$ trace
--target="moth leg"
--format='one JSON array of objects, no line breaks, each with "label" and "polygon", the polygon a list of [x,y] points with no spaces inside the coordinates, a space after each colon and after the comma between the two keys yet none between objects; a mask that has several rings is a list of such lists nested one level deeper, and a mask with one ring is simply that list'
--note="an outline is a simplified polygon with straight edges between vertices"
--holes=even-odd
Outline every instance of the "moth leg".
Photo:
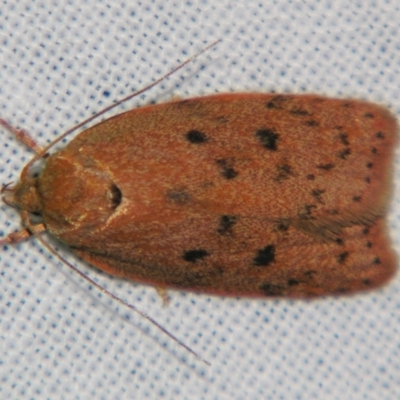
[{"label": "moth leg", "polygon": [[22,242],[23,240],[27,239],[31,236],[46,230],[46,226],[43,224],[32,224],[29,220],[29,213],[25,210],[21,210],[22,223],[28,228],[22,229],[18,232],[14,232],[9,234],[5,238],[0,240],[0,246],[6,244]]},{"label": "moth leg", "polygon": [[42,150],[42,147],[37,144],[36,142],[27,131],[23,130],[19,130],[11,125],[6,121],[5,120],[0,118],[0,125],[4,127],[12,133],[14,134],[17,139],[23,143],[28,147],[38,154],[41,154]]},{"label": "moth leg", "polygon": [[170,299],[166,289],[161,287],[155,287],[156,290],[158,294],[161,298],[163,302],[163,306],[168,306],[170,301]]},{"label": "moth leg", "polygon": [[28,229],[24,229],[17,232],[12,233],[3,239],[0,240],[0,245],[4,245],[13,243],[17,243],[22,241],[28,238],[32,235],[45,231],[46,231],[46,228],[44,224],[35,224],[37,225],[33,225]]}]

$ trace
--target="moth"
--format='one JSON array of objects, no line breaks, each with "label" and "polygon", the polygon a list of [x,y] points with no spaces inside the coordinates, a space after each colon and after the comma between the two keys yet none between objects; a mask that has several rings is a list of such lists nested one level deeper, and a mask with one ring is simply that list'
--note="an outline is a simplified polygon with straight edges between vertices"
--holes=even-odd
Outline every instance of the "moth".
[{"label": "moth", "polygon": [[[229,93],[175,101],[134,109],[106,120],[82,132],[62,149],[48,156],[40,176],[33,176],[26,169],[17,185],[3,188],[7,203],[21,210],[25,227],[20,233],[9,235],[2,243],[17,241],[42,230],[47,231],[92,265],[110,274],[162,288],[173,288],[221,295],[307,297],[352,293],[381,286],[395,274],[397,260],[387,235],[385,218],[390,197],[393,153],[398,137],[396,119],[385,108],[363,101],[327,98],[315,95],[285,95],[254,93]],[[37,226],[31,222],[30,214],[40,215],[43,221]]]}]

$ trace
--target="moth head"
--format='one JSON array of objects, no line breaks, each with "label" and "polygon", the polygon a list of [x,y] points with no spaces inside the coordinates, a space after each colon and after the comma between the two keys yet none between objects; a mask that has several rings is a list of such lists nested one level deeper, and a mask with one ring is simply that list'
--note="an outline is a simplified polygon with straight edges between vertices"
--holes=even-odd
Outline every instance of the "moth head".
[{"label": "moth head", "polygon": [[26,177],[17,184],[11,187],[11,184],[7,184],[2,187],[1,192],[4,196],[3,197],[3,201],[10,206],[22,210],[27,211],[35,214],[40,213],[41,209],[40,198],[38,194],[37,186],[38,182],[37,177]]}]

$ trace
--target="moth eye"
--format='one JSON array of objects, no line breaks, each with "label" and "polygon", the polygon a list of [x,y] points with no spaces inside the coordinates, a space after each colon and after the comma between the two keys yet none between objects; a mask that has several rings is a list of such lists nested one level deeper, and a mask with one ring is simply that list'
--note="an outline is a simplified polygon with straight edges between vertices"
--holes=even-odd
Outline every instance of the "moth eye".
[{"label": "moth eye", "polygon": [[110,187],[111,198],[111,202],[114,209],[118,207],[120,204],[122,200],[122,193],[120,189],[114,184]]}]

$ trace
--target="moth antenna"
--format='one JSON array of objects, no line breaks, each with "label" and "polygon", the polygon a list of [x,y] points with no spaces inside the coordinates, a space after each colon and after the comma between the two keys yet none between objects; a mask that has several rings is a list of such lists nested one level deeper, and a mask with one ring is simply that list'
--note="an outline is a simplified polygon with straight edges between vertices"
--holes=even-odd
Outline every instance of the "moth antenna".
[{"label": "moth antenna", "polygon": [[204,359],[197,353],[172,334],[155,320],[147,314],[137,308],[133,305],[126,302],[109,291],[93,280],[81,271],[74,266],[62,256],[46,241],[39,235],[35,235],[42,245],[62,262],[66,265],[72,270],[84,279],[103,293],[108,296],[115,300],[124,306],[129,308],[137,313],[141,316],[146,319],[179,345],[185,349],[195,357],[209,366],[211,365],[208,361]]},{"label": "moth antenna", "polygon": [[26,164],[21,173],[21,178],[26,177],[32,164],[45,155],[48,151],[48,150],[67,136],[76,130],[90,122],[103,114],[125,102],[149,90],[163,81],[175,73],[186,65],[191,62],[202,54],[218,44],[222,39],[218,39],[204,48],[158,79],[152,83],[143,88],[138,91],[134,92],[113,104],[106,107],[102,110],[90,117],[79,123],[72,128],[68,130],[62,134],[45,147],[41,148],[39,152]]}]

